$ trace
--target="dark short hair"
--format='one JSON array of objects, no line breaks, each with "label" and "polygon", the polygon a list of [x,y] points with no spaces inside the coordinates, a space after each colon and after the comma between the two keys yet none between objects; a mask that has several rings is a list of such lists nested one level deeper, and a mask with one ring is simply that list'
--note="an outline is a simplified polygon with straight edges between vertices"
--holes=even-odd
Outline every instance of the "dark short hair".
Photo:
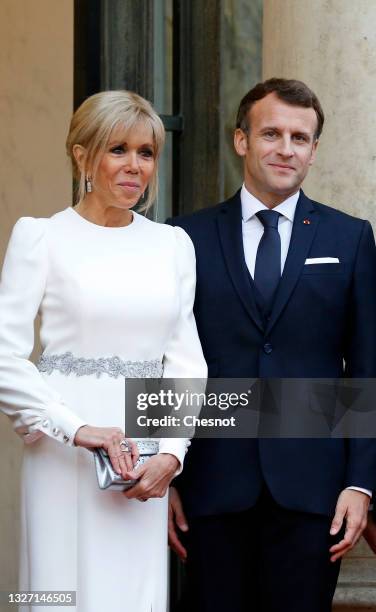
[{"label": "dark short hair", "polygon": [[248,112],[255,102],[262,99],[271,93],[275,93],[279,99],[291,105],[299,106],[307,108],[313,108],[317,117],[317,127],[315,135],[316,139],[320,138],[324,122],[324,113],[320,103],[316,95],[306,84],[299,80],[278,78],[272,78],[259,83],[250,90],[243,98],[240,103],[237,115],[236,126],[246,132],[250,130]]}]

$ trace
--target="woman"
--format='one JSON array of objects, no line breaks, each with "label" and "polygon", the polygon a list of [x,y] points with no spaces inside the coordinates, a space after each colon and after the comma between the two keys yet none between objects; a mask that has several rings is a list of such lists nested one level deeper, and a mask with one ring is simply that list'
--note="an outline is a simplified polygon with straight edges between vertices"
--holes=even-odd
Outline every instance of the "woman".
[{"label": "woman", "polygon": [[[157,195],[157,165],[164,139],[163,124],[148,102],[134,93],[123,91],[97,93],[85,101],[72,117],[66,148],[78,183],[78,206],[69,207],[47,219],[21,218],[14,227],[6,255],[0,289],[0,400],[3,411],[12,419],[16,430],[26,441],[22,477],[22,513],[20,587],[24,590],[76,590],[78,612],[116,611],[161,612],[166,611],[167,559],[167,488],[173,476],[182,469],[187,440],[160,439],[158,456],[153,457],[139,470],[140,483],[126,494],[98,489],[92,454],[85,449],[101,446],[107,450],[114,467],[126,479],[137,458],[137,447],[124,433],[124,377],[206,377],[206,369],[192,311],[195,286],[195,261],[193,245],[182,229],[156,224],[131,210],[144,197],[146,210]],[[33,321],[39,310],[41,317],[41,340],[43,351],[38,370],[28,359],[33,345]]]}]

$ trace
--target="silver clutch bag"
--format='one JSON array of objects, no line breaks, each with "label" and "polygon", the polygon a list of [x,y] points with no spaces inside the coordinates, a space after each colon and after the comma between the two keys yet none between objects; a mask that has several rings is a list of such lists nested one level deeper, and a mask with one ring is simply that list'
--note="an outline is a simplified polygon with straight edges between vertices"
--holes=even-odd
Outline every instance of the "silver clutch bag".
[{"label": "silver clutch bag", "polygon": [[[122,476],[116,473],[113,468],[109,457],[105,449],[101,448],[96,448],[93,452],[98,484],[100,489],[106,489],[124,491],[130,488],[136,484],[137,480],[123,480]],[[146,440],[144,441],[137,441],[137,445],[139,450],[140,456],[134,468],[136,468],[143,464],[151,457],[157,454],[159,449],[159,442],[156,440]]]}]

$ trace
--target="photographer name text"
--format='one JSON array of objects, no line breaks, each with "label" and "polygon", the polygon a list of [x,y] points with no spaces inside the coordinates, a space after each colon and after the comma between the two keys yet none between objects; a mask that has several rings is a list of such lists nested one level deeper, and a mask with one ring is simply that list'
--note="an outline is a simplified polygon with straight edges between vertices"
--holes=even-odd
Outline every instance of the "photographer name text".
[{"label": "photographer name text", "polygon": [[141,427],[171,427],[175,428],[183,426],[184,427],[236,427],[236,419],[234,416],[226,418],[203,418],[193,415],[187,415],[181,418],[176,416],[168,415],[159,418],[157,417],[148,417],[145,415],[141,415],[137,417],[137,425]]}]

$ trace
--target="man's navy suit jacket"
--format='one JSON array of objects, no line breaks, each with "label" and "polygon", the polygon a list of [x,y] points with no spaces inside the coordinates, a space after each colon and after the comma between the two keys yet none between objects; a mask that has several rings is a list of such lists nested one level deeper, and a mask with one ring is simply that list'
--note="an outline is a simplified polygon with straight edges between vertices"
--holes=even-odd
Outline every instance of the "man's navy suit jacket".
[{"label": "man's navy suit jacket", "polygon": [[[301,192],[297,205],[287,259],[270,318],[264,321],[256,302],[254,287],[246,266],[243,248],[240,191],[234,197],[216,206],[166,221],[184,228],[193,241],[197,260],[197,279],[195,314],[199,333],[210,377],[315,378],[376,377],[376,254],[374,238],[369,222],[361,220],[309,199]],[[340,490],[351,485],[374,490],[376,486],[376,431],[374,439],[195,439],[187,453],[183,474],[175,481],[189,517],[239,511],[254,506],[264,481],[277,502],[287,508],[332,516]],[[306,258],[336,257],[340,263],[304,265]]]}]

